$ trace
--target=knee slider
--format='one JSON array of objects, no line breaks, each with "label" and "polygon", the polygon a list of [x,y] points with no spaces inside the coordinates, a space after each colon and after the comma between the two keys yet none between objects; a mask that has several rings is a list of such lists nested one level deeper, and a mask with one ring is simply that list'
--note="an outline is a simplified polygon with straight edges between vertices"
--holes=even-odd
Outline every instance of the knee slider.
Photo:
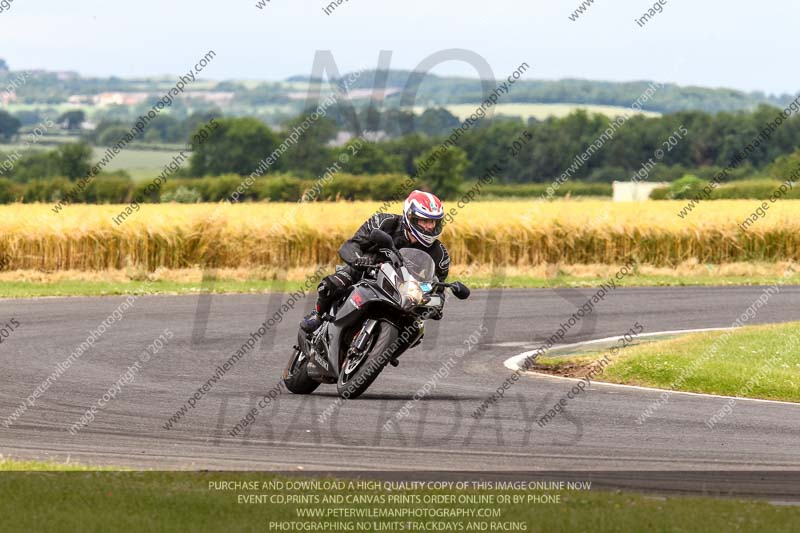
[{"label": "knee slider", "polygon": [[345,282],[338,274],[333,274],[322,279],[317,289],[319,295],[323,297],[329,297],[334,295],[347,284]]},{"label": "knee slider", "polygon": [[317,288],[318,295],[321,297],[326,298],[330,296],[333,292],[333,288],[331,283],[327,277],[322,279]]}]

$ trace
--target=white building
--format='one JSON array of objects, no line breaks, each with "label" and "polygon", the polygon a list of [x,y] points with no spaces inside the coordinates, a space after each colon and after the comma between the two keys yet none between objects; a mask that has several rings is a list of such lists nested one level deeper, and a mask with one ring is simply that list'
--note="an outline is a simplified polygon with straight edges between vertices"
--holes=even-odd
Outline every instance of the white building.
[{"label": "white building", "polygon": [[669,186],[669,182],[646,182],[642,181],[638,182],[628,181],[613,181],[613,202],[622,202],[643,201],[648,200],[651,193],[654,189],[662,187]]}]

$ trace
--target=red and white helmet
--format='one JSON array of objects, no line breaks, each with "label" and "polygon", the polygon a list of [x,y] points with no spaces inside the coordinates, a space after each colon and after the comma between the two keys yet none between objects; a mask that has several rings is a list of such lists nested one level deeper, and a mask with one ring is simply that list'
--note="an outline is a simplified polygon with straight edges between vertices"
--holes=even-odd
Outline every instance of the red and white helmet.
[{"label": "red and white helmet", "polygon": [[[438,239],[442,232],[443,226],[444,210],[441,201],[434,195],[430,193],[414,190],[407,198],[404,203],[403,216],[406,227],[417,240],[426,247],[430,246]],[[436,221],[432,229],[425,230],[419,223],[421,219]]]}]

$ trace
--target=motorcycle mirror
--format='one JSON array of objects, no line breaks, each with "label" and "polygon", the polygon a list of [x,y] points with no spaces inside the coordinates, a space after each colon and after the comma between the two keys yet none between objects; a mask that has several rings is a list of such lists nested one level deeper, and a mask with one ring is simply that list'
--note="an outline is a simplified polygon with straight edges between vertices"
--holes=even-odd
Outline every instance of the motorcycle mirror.
[{"label": "motorcycle mirror", "polygon": [[381,247],[392,249],[395,249],[394,243],[390,235],[383,231],[375,227],[370,233],[370,241]]},{"label": "motorcycle mirror", "polygon": [[450,287],[452,292],[455,297],[461,300],[467,299],[470,295],[470,289],[461,282],[453,282]]}]

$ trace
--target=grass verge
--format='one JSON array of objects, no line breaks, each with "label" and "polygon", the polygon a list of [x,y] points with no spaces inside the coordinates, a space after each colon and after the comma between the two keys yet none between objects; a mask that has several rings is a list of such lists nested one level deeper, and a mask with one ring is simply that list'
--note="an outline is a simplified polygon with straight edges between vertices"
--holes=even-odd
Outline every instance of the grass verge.
[{"label": "grass verge", "polygon": [[[800,322],[770,325],[748,326],[726,331],[697,333],[626,348],[618,353],[601,373],[595,375],[594,379],[607,382],[730,396],[800,402]],[[539,360],[536,370],[573,377],[584,377],[608,351],[578,356]]]},{"label": "grass verge", "polygon": [[0,472],[61,472],[84,471],[119,471],[120,468],[90,466],[73,463],[62,463],[27,460],[23,461],[6,458],[0,455]]},{"label": "grass verge", "polygon": [[[793,531],[800,519],[800,507],[776,506],[763,502],[688,496],[660,498],[616,491],[586,490],[482,490],[449,488],[444,490],[387,488],[382,481],[355,488],[350,481],[330,478],[291,478],[272,474],[250,473],[157,472],[3,472],[0,476],[0,507],[4,531],[82,531],[86,532],[131,531],[477,531],[573,531],[588,528],[596,532],[645,531],[715,532],[720,531]],[[335,513],[379,512],[386,509],[436,513],[440,516],[386,517],[364,518]],[[447,510],[498,513],[492,517],[441,516]],[[308,486],[313,483],[339,483],[336,487]],[[310,511],[323,513],[322,517],[299,516]],[[305,487],[285,488],[288,483],[306,483]],[[257,484],[231,488],[230,482]],[[398,498],[389,505],[389,497]]]},{"label": "grass verge", "polygon": [[[71,271],[45,272],[27,270],[0,272],[0,298],[17,298],[57,296],[93,296],[139,294],[145,292],[153,294],[193,294],[205,291],[216,293],[235,293],[290,292],[299,289],[313,269],[294,268],[283,273],[271,268],[253,269],[222,269],[216,272],[217,280],[213,283],[204,283],[202,269],[159,269],[152,273],[136,270],[121,270],[94,272]],[[564,266],[542,265],[526,268],[507,268],[494,273],[489,267],[476,268],[455,265],[451,270],[451,279],[463,281],[472,288],[528,288],[595,287],[607,282],[619,269],[614,265],[580,265]],[[783,264],[743,265],[734,264],[710,268],[704,265],[691,265],[673,269],[645,267],[617,282],[617,286],[700,286],[723,285],[771,285],[777,283],[800,284],[800,273],[787,277],[781,275],[787,267]]]},{"label": "grass verge", "polygon": [[0,298],[19,298],[65,296],[101,296],[139,294],[196,294],[201,292],[222,293],[240,293],[289,292],[299,289],[302,281],[251,280],[247,281],[219,280],[210,285],[199,282],[182,282],[162,280],[152,282],[142,281],[104,281],[64,280],[50,283],[28,282],[8,282],[0,283]]}]

